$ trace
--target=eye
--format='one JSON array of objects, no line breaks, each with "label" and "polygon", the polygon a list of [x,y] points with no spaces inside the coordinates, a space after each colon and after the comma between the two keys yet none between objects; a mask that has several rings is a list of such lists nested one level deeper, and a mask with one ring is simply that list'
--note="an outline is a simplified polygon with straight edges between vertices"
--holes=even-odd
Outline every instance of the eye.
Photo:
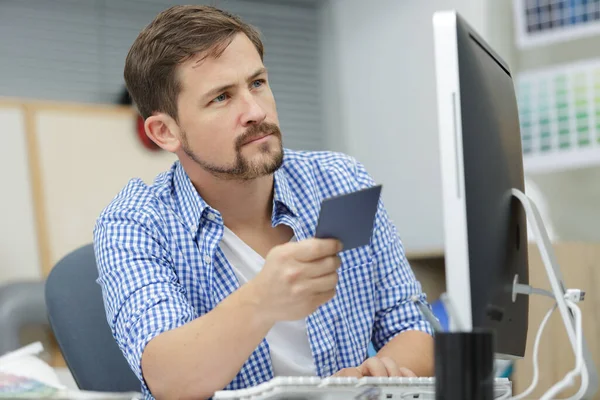
[{"label": "eye", "polygon": [[265,84],[265,80],[263,79],[259,79],[252,82],[252,87],[254,88],[258,88]]},{"label": "eye", "polygon": [[224,101],[228,99],[228,95],[225,93],[223,93],[212,100],[212,102],[217,103],[223,102]]}]

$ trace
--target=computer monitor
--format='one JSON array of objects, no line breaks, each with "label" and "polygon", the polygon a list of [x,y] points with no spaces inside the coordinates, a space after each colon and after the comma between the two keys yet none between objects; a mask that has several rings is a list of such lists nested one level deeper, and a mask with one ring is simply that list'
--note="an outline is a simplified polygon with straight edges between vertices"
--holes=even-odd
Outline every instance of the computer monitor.
[{"label": "computer monitor", "polygon": [[446,292],[456,312],[454,325],[459,321],[462,329],[492,328],[495,333],[495,351],[500,358],[519,358],[524,356],[528,329],[529,296],[517,296],[513,302],[513,282],[517,276],[519,283],[528,284],[528,257],[526,215],[520,202],[510,194],[513,188],[524,192],[524,176],[519,118],[512,75],[508,66],[494,50],[455,12],[439,12],[434,15],[435,60],[436,68],[440,154],[442,175],[445,248]]}]

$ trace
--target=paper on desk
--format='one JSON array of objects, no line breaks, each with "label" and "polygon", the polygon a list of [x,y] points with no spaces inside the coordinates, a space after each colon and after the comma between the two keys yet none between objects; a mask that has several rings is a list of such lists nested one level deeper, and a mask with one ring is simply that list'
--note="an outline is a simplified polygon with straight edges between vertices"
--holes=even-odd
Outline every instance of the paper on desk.
[{"label": "paper on desk", "polygon": [[71,390],[61,383],[54,369],[42,360],[35,356],[43,350],[41,343],[37,342],[0,357],[0,398],[39,398],[59,400],[98,400],[102,399],[113,400],[125,400],[142,399],[141,394],[134,392],[120,393],[98,392]]},{"label": "paper on desk", "polygon": [[34,380],[56,389],[67,389],[60,381],[54,369],[42,360],[34,356],[28,356],[30,355],[17,358],[14,358],[5,362],[0,362],[0,372],[27,378]]}]

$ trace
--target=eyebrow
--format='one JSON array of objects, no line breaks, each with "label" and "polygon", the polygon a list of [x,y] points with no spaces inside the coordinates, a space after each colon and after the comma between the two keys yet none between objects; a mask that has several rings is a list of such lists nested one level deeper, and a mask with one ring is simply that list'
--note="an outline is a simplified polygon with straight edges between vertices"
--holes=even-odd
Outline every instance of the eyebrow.
[{"label": "eyebrow", "polygon": [[[210,90],[204,95],[203,94],[203,99],[215,96],[218,94],[229,90],[236,86],[235,84],[227,84],[229,85],[224,85],[216,87]],[[250,76],[247,78],[247,82],[253,81],[255,79],[259,76],[263,74],[267,73],[267,69],[265,67],[261,67],[255,72]]]}]

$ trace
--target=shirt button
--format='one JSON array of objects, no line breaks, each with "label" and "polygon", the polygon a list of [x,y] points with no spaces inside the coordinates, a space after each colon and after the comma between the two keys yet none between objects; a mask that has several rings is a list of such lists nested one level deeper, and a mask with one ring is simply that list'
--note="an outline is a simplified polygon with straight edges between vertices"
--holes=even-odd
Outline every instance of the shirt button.
[{"label": "shirt button", "polygon": [[212,213],[208,213],[208,215],[207,216],[210,221],[214,221],[216,220],[216,216]]},{"label": "shirt button", "polygon": [[204,255],[203,259],[206,264],[210,264],[212,260],[212,258],[208,255]]}]

